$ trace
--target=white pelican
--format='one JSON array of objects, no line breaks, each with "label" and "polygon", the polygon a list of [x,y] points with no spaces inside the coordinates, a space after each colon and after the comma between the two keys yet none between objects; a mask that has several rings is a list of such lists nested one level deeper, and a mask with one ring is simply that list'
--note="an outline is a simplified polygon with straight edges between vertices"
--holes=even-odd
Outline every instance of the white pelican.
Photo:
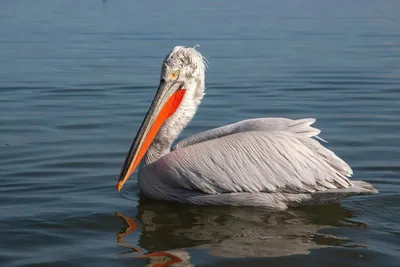
[{"label": "white pelican", "polygon": [[315,140],[320,131],[310,126],[316,119],[259,118],[246,120],[200,133],[184,139],[171,149],[172,144],[194,116],[204,95],[205,85],[205,59],[196,49],[177,46],[166,56],[162,66],[160,84],[154,99],[126,157],[117,186],[119,191],[139,165],[138,183],[141,193],[152,199],[202,205],[261,206],[274,209],[283,209],[300,206],[336,203],[349,196],[378,193],[371,184],[363,181],[350,181],[348,177],[352,175],[352,169],[342,160]]}]

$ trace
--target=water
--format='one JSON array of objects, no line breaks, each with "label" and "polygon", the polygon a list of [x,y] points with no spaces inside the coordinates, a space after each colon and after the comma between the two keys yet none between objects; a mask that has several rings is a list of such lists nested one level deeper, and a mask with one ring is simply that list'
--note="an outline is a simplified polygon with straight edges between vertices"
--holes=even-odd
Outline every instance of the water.
[{"label": "water", "polygon": [[[238,2],[192,1],[45,1],[5,1],[0,4],[0,167],[0,266],[136,266],[181,260],[176,266],[327,266],[397,266],[400,259],[400,154],[399,147],[400,119],[398,115],[400,102],[400,1],[256,1]],[[207,77],[207,94],[195,118],[185,131],[183,136],[251,117],[279,116],[292,118],[315,117],[323,138],[329,141],[328,145],[354,168],[355,178],[369,181],[380,191],[379,195],[348,199],[340,206],[318,207],[268,214],[252,208],[196,207],[150,201],[137,196],[134,181],[129,181],[122,194],[116,191],[115,184],[126,153],[157,87],[161,61],[174,45],[196,46],[210,61]]]}]

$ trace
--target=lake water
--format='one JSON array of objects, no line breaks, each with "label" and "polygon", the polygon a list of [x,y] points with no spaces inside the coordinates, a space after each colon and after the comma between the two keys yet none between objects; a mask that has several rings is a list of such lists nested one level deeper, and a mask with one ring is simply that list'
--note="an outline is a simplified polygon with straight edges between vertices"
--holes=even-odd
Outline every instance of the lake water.
[{"label": "lake water", "polygon": [[[175,266],[353,266],[399,266],[400,249],[400,1],[210,1],[142,1],[115,0],[101,1],[55,0],[19,1],[3,0],[0,8],[0,266],[141,266],[177,262]],[[349,163],[354,169],[354,178],[369,181],[380,191],[379,195],[351,198],[341,205],[292,210],[269,214],[253,208],[199,207],[151,201],[140,197],[135,188],[135,179],[131,179],[120,194],[115,186],[125,155],[157,88],[161,62],[174,45],[196,46],[209,60],[206,96],[194,120],[184,132],[184,136],[247,118],[277,116],[292,118],[315,117],[328,146]]]}]

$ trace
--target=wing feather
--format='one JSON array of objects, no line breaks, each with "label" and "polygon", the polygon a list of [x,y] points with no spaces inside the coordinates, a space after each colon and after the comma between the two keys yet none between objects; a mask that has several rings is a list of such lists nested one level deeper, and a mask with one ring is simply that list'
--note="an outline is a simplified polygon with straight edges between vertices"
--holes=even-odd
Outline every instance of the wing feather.
[{"label": "wing feather", "polygon": [[298,121],[294,124],[289,124],[289,128],[294,127],[296,131],[245,131],[198,143],[181,148],[166,155],[156,162],[156,168],[158,175],[167,180],[173,186],[199,191],[209,194],[248,192],[254,193],[259,192],[310,193],[337,188],[344,188],[352,186],[351,182],[347,179],[352,173],[350,167],[332,152],[324,147],[317,141],[311,138],[309,131],[303,131],[299,129],[306,129],[314,122],[309,120],[303,121]]},{"label": "wing feather", "polygon": [[266,132],[279,131],[294,133],[299,136],[310,137],[315,137],[323,141],[325,141],[317,136],[320,132],[320,130],[310,126],[317,121],[313,118],[310,118],[294,120],[285,118],[276,118],[272,117],[270,118],[261,118],[249,119],[213,129],[193,135],[182,140],[175,145],[173,149],[174,150],[178,149],[202,142],[227,136],[236,133],[252,131],[262,131]]}]

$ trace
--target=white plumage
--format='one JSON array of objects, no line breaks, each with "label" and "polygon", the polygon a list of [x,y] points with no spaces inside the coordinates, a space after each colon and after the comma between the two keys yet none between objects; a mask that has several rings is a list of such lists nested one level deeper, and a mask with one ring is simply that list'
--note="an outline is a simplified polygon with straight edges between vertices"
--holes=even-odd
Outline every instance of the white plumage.
[{"label": "white plumage", "polygon": [[282,118],[266,118],[250,119],[214,129],[191,136],[177,143],[171,152],[171,145],[194,115],[204,94],[205,74],[204,58],[193,48],[175,47],[165,59],[160,77],[168,82],[170,72],[179,69],[180,75],[172,83],[180,82],[187,91],[177,110],[162,125],[143,159],[139,169],[139,187],[142,193],[150,198],[201,205],[240,205],[261,206],[276,209],[283,209],[294,206],[334,203],[353,195],[378,193],[370,184],[360,181],[349,181],[352,171],[347,164],[332,152],[324,147],[317,141],[320,130],[310,127],[316,119],[306,119],[294,120]]}]

